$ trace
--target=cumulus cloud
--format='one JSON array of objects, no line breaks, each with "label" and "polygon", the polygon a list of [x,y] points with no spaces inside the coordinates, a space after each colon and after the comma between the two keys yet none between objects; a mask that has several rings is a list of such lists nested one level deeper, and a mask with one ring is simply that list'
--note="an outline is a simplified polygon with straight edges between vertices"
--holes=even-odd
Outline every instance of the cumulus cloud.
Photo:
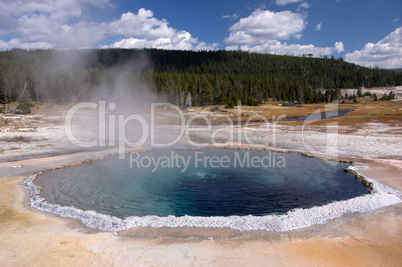
[{"label": "cumulus cloud", "polygon": [[344,50],[344,46],[343,42],[335,42],[335,51],[339,53],[343,52]]},{"label": "cumulus cloud", "polygon": [[369,66],[377,66],[383,68],[402,68],[402,27],[399,27],[394,31],[381,40],[376,43],[372,43],[370,42],[365,45],[362,50],[355,50],[354,52],[345,54],[345,58],[348,62],[352,62],[360,65]]},{"label": "cumulus cloud", "polygon": [[21,48],[81,48],[92,47],[101,42],[108,37],[123,37],[120,41],[113,43],[110,47],[140,48],[145,47],[153,47],[171,49],[216,49],[217,45],[203,43],[192,37],[190,33],[172,28],[165,19],[160,20],[154,17],[152,10],[140,9],[137,14],[131,12],[123,13],[119,19],[101,23],[96,23],[85,20],[84,10],[90,7],[104,8],[112,6],[108,0],[22,0],[9,3],[4,0],[0,0],[0,36],[14,36],[10,41],[0,41],[0,49]]},{"label": "cumulus cloud", "polygon": [[301,36],[301,32],[307,25],[302,14],[294,13],[290,11],[274,12],[268,10],[256,9],[249,17],[243,18],[238,22],[229,28],[230,34],[224,41],[228,44],[256,44],[272,40],[285,40],[294,37],[299,39]]},{"label": "cumulus cloud", "polygon": [[[301,33],[305,28],[307,24],[303,15],[298,13],[294,13],[290,11],[274,12],[268,10],[256,9],[249,17],[243,18],[238,22],[229,28],[230,34],[225,40],[227,45],[224,49],[229,50],[239,50],[263,53],[287,55],[312,55],[316,57],[333,54],[336,51],[343,51],[343,42],[336,42],[334,47],[317,47],[312,44],[305,45],[297,44],[290,44],[280,41],[292,38],[301,38]],[[321,22],[317,27],[321,29]]]},{"label": "cumulus cloud", "polygon": [[317,25],[315,28],[316,31],[320,31],[322,27],[322,23],[321,22],[318,24]]},{"label": "cumulus cloud", "polygon": [[112,6],[109,2],[109,0],[24,0],[14,1],[0,0],[0,15],[10,17],[29,16],[35,14],[46,14],[50,16],[55,19],[63,20],[67,18],[72,16],[76,17],[81,16],[84,9],[89,6],[103,8]]},{"label": "cumulus cloud", "polygon": [[168,22],[165,20],[159,20],[153,17],[154,13],[150,10],[146,10],[142,8],[138,11],[138,14],[134,14],[130,12],[124,13],[118,21],[114,21],[105,26],[108,28],[108,34],[110,35],[137,36],[141,36],[147,39],[151,39],[171,37],[175,34],[176,30],[168,26]]},{"label": "cumulus cloud", "polygon": [[136,15],[130,12],[123,14],[119,20],[103,25],[108,35],[121,35],[129,38],[125,38],[110,45],[107,45],[103,47],[118,48],[153,48],[168,49],[191,50],[213,50],[217,49],[217,44],[208,44],[200,42],[187,31],[179,30],[169,27],[167,20],[159,20],[153,17],[153,12],[149,10],[140,9]]},{"label": "cumulus cloud", "polygon": [[301,0],[276,0],[275,3],[277,5],[281,6],[293,3],[297,3],[303,1]]},{"label": "cumulus cloud", "polygon": [[87,47],[98,41],[102,38],[103,34],[99,29],[99,25],[85,21],[81,21],[74,23],[69,23],[82,17],[85,9],[95,7],[100,8],[110,7],[108,0],[102,0],[98,1],[92,0],[31,0],[9,1],[0,0],[0,16],[2,20],[8,22],[9,27],[5,28],[0,32],[0,36],[13,36],[14,38],[8,42],[2,41],[2,47],[35,48],[59,48],[82,47]]},{"label": "cumulus cloud", "polygon": [[322,55],[328,55],[333,53],[335,48],[333,47],[317,47],[311,44],[309,45],[292,44],[282,43],[277,40],[271,40],[264,43],[255,45],[247,45],[249,44],[228,46],[224,49],[229,50],[239,50],[257,52],[273,54],[286,55],[295,55],[295,56],[311,54],[315,57],[318,57]]},{"label": "cumulus cloud", "polygon": [[302,8],[307,9],[311,7],[311,5],[307,2],[303,2],[303,3],[299,5],[299,9]]},{"label": "cumulus cloud", "polygon": [[48,49],[53,48],[53,45],[49,43],[45,42],[39,42],[27,43],[23,43],[20,39],[16,38],[14,38],[7,42],[0,40],[0,50],[9,50],[13,48],[30,49]]},{"label": "cumulus cloud", "polygon": [[123,39],[114,43],[110,45],[103,46],[103,48],[150,48],[167,49],[190,50],[216,50],[218,45],[216,43],[212,44],[208,44],[203,42],[198,42],[198,40],[192,37],[191,38],[191,34],[185,31],[180,32],[175,34],[171,37],[165,37],[153,39],[135,38],[129,38]]},{"label": "cumulus cloud", "polygon": [[[102,47],[105,48],[163,48],[165,49],[172,48],[174,44],[173,45],[170,38],[159,38],[155,40],[151,40],[135,38],[126,38],[107,46]],[[185,46],[182,48],[186,49],[190,49],[192,47],[190,43],[187,47],[186,42],[184,42]]]}]

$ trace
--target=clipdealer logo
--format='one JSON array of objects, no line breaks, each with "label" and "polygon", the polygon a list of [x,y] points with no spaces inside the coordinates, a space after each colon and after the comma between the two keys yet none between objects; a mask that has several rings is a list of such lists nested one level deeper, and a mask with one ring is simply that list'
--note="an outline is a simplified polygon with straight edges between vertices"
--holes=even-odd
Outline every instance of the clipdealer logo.
[{"label": "clipdealer logo", "polygon": [[[204,115],[200,114],[190,116],[186,116],[178,106],[168,103],[152,103],[150,109],[150,121],[140,114],[107,114],[116,109],[116,105],[112,102],[107,105],[105,101],[99,101],[98,103],[90,102],[79,103],[70,108],[65,117],[65,133],[70,142],[75,145],[83,148],[106,147],[118,147],[119,159],[125,159],[127,148],[137,148],[142,146],[149,142],[150,148],[156,148],[171,147],[178,143],[184,138],[186,142],[194,147],[199,148],[210,146],[233,146],[240,147],[243,145],[261,147],[260,143],[254,143],[250,137],[250,127],[248,127],[251,122],[257,120],[264,126],[264,131],[268,131],[272,139],[269,145],[273,147],[277,147],[277,122],[286,117],[284,115],[277,117],[273,116],[269,121],[267,117],[260,115],[254,115],[248,118],[247,122],[241,122],[241,104],[237,108],[237,117],[234,121],[231,117],[226,117],[228,123],[226,127],[213,127],[210,119]],[[320,132],[321,137],[325,135],[325,145],[318,150],[309,144],[315,141],[310,137],[312,133],[308,128],[315,120],[308,119],[322,112],[318,109],[305,120],[301,129],[301,141],[306,151],[313,153],[325,153],[337,158],[339,149],[338,126],[337,122],[329,123],[326,124],[326,132]],[[93,109],[97,115],[96,119],[98,124],[97,135],[93,140],[87,141],[81,140],[73,134],[74,116],[82,109]],[[177,136],[169,142],[157,142],[157,135],[162,133],[157,131],[156,118],[156,110],[162,107],[167,108],[176,113],[179,123]],[[127,125],[133,122],[137,123],[140,135],[136,141],[132,141],[126,133]],[[191,134],[198,134],[203,131],[209,138],[209,142],[194,141]],[[325,106],[325,112],[332,110],[337,109],[337,104],[329,104]],[[222,132],[227,138],[226,142],[219,141],[217,137]],[[206,125],[199,127],[195,126],[195,120],[200,121],[204,121]],[[335,160],[332,164],[336,164]]]}]

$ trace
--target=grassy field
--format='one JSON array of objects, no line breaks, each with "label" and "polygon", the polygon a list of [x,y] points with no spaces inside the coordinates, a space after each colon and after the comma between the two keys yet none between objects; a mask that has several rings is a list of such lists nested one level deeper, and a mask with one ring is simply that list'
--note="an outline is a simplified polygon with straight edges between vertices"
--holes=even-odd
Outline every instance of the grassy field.
[{"label": "grassy field", "polygon": [[[328,110],[339,109],[348,109],[353,110],[341,117],[315,121],[311,124],[316,125],[326,124],[329,122],[333,122],[337,121],[339,126],[348,126],[367,123],[384,123],[395,127],[402,126],[402,101],[372,101],[363,99],[359,103],[353,104],[332,104],[327,106]],[[259,114],[269,119],[281,116],[292,117],[298,117],[310,115],[314,112],[325,112],[326,110],[326,103],[316,104],[306,104],[295,107],[280,106],[278,102],[269,101],[257,107],[246,106],[242,106],[242,120],[246,120],[252,115]],[[300,121],[288,121],[280,123],[297,125],[304,124]],[[231,113],[237,113],[234,109]]]},{"label": "grassy field", "polygon": [[[393,127],[402,127],[402,101],[374,101],[370,99],[359,98],[359,103],[353,104],[330,104],[326,103],[314,104],[307,104],[290,107],[282,105],[282,103],[274,101],[267,101],[263,104],[259,106],[241,106],[241,113],[238,106],[233,109],[225,109],[224,106],[217,106],[218,109],[213,111],[216,106],[200,107],[193,107],[186,111],[182,111],[188,116],[203,115],[215,122],[227,122],[227,117],[231,117],[233,121],[237,121],[239,112],[242,121],[246,121],[251,118],[254,121],[259,121],[263,117],[270,121],[274,119],[289,117],[300,117],[309,115],[316,112],[334,111],[337,109],[348,109],[352,111],[341,117],[315,121],[310,124],[315,125],[323,125],[332,122],[337,122],[339,126],[350,126],[359,125],[367,123],[383,123]],[[67,105],[51,105],[40,103],[35,103],[35,107],[32,108],[32,115],[49,117],[54,116],[63,116],[73,104]],[[281,124],[300,125],[304,123],[301,121],[282,121]],[[3,119],[0,123],[4,127],[4,119],[11,115],[3,115]],[[156,114],[163,114],[168,111],[159,111],[157,110]],[[172,110],[167,113],[177,114],[176,110]],[[56,124],[61,124],[63,120],[56,122]],[[14,108],[11,104],[9,108]],[[46,121],[46,118],[41,119]]]}]

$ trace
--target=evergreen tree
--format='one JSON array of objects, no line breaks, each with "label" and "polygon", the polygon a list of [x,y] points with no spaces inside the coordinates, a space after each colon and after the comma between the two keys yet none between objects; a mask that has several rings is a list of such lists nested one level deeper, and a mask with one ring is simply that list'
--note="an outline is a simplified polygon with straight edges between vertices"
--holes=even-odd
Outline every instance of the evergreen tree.
[{"label": "evergreen tree", "polygon": [[192,103],[191,92],[189,91],[186,98],[186,102],[185,106],[188,107],[192,107]]},{"label": "evergreen tree", "polygon": [[33,101],[32,100],[31,95],[29,90],[25,90],[22,97],[21,98],[19,102],[19,104],[17,108],[24,114],[28,114],[31,113],[31,108],[34,107]]},{"label": "evergreen tree", "polygon": [[357,92],[358,97],[362,97],[363,93],[362,95],[362,90],[360,87]]},{"label": "evergreen tree", "polygon": [[[54,101],[58,102],[79,101],[88,101],[96,94],[99,87],[107,88],[107,93],[112,94],[117,80],[122,77],[130,84],[141,83],[144,88],[163,97],[167,101],[181,105],[186,105],[188,94],[190,91],[192,106],[219,104],[228,104],[232,99],[235,105],[239,100],[250,105],[263,103],[268,98],[280,101],[307,103],[327,102],[337,100],[340,95],[339,88],[360,88],[362,84],[373,87],[402,85],[402,73],[363,67],[348,63],[341,59],[323,57],[319,58],[270,55],[238,51],[179,51],[148,49],[141,50],[131,49],[76,50],[75,51],[17,50],[0,52],[0,103],[16,101],[21,93],[25,73],[30,79],[29,89],[35,101]],[[151,66],[140,69],[123,69],[119,67],[129,62],[141,60],[146,54]],[[89,62],[79,61],[66,68],[62,63],[55,67],[53,57],[68,58],[92,58]],[[348,94],[344,98],[353,100],[353,95]],[[360,98],[362,90],[356,91]]]}]

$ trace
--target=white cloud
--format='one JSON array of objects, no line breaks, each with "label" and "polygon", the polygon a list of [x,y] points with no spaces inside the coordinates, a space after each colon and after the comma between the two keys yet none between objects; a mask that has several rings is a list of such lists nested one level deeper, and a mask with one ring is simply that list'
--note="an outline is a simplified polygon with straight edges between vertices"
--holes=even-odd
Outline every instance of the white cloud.
[{"label": "white cloud", "polygon": [[239,17],[240,16],[239,13],[235,13],[231,15],[223,15],[222,18],[225,19],[235,19]]},{"label": "white cloud", "polygon": [[103,25],[106,29],[107,35],[121,35],[127,37],[110,45],[107,45],[103,47],[120,48],[154,48],[167,49],[190,50],[214,50],[217,48],[217,44],[208,44],[200,42],[195,38],[193,38],[189,32],[177,30],[168,26],[168,22],[165,20],[159,20],[153,17],[153,12],[149,10],[140,9],[136,15],[130,12],[123,14],[119,20]]},{"label": "white cloud", "polygon": [[103,48],[152,48],[165,49],[188,50],[216,50],[218,45],[214,43],[215,44],[207,44],[202,42],[198,42],[198,40],[192,37],[191,38],[191,34],[185,31],[181,31],[171,37],[163,37],[150,40],[151,39],[137,38],[129,38],[123,39],[112,44],[111,45],[103,46]]},{"label": "white cloud", "polygon": [[42,13],[51,14],[54,16],[61,17],[78,16],[82,15],[82,10],[88,6],[92,6],[100,8],[104,8],[108,6],[112,6],[109,2],[109,0],[22,0],[14,1],[0,0],[0,14],[12,17],[15,16],[28,15]]},{"label": "white cloud", "polygon": [[96,7],[103,8],[110,5],[108,0],[102,0],[98,1],[92,0],[31,0],[9,1],[0,0],[0,16],[7,19],[8,22],[12,22],[12,26],[0,31],[1,36],[16,36],[13,42],[7,42],[7,46],[12,45],[19,48],[47,48],[51,47],[56,48],[87,47],[100,40],[103,34],[98,25],[85,21],[81,21],[74,24],[69,22],[83,16],[84,9]]},{"label": "white cloud", "polygon": [[316,31],[320,31],[322,27],[322,23],[321,22],[318,24],[317,25],[315,28]]},{"label": "white cloud", "polygon": [[[126,38],[128,39],[123,39],[114,43],[113,44],[108,46],[104,46],[103,48],[153,48],[172,49],[173,45],[170,38],[160,38],[153,40],[142,39],[136,38]],[[185,49],[191,49],[192,46],[191,43],[186,43],[190,46],[186,46],[186,45],[181,48]]]},{"label": "white cloud", "polygon": [[394,22],[398,22],[399,20],[399,18],[400,17],[396,18],[392,21]]},{"label": "white cloud", "polygon": [[225,47],[225,50],[231,51],[235,51],[239,49],[239,46],[237,45],[233,45]]},{"label": "white cloud", "polygon": [[283,40],[291,38],[292,36],[299,39],[301,36],[301,31],[305,28],[307,23],[304,20],[304,16],[298,13],[294,13],[290,11],[274,12],[268,10],[256,9],[249,17],[243,18],[238,22],[229,28],[230,34],[225,40],[226,43],[231,44],[256,44],[268,41],[269,40]]},{"label": "white cloud", "polygon": [[[110,45],[110,47],[130,47],[134,48],[153,47],[172,49],[201,49],[216,48],[218,44],[208,44],[200,42],[188,32],[172,28],[165,19],[157,19],[151,10],[140,9],[137,14],[131,12],[123,13],[119,19],[101,23],[96,23],[85,20],[85,13],[89,7],[103,8],[112,6],[108,0],[28,0],[10,1],[0,0],[0,36],[4,37],[0,44],[0,49],[21,48],[82,48],[93,47],[107,37],[122,36],[122,40]],[[4,41],[5,37],[15,37],[10,41]]]},{"label": "white cloud", "polygon": [[307,9],[311,7],[311,5],[307,2],[303,2],[303,3],[299,5],[299,9],[302,8]]},{"label": "white cloud", "polygon": [[280,5],[280,6],[289,4],[293,3],[297,3],[303,1],[301,0],[276,0],[275,3],[276,5]]},{"label": "white cloud", "polygon": [[113,35],[134,36],[140,36],[149,39],[163,38],[170,37],[174,36],[176,30],[168,26],[168,22],[165,20],[159,20],[153,17],[153,12],[142,8],[138,12],[138,14],[134,14],[130,12],[124,13],[118,21],[114,21],[106,25],[108,30],[108,35]]},{"label": "white cloud", "polygon": [[343,52],[344,50],[344,46],[343,42],[335,42],[335,51],[339,53]]},{"label": "white cloud", "polygon": [[0,40],[0,50],[9,50],[13,48],[32,49],[48,49],[53,48],[53,45],[49,43],[45,42],[41,42],[25,43],[22,42],[21,39],[15,38],[7,42]]},{"label": "white cloud", "polygon": [[383,68],[402,68],[402,27],[400,27],[394,31],[384,38],[376,43],[368,43],[364,46],[362,50],[355,50],[354,52],[345,54],[345,58],[348,62],[352,62],[360,65],[369,66],[377,66]]},{"label": "white cloud", "polygon": [[259,52],[264,53],[284,55],[293,55],[297,56],[300,55],[313,54],[313,56],[317,57],[321,55],[328,55],[333,53],[335,49],[334,47],[317,47],[311,44],[309,45],[292,44],[282,43],[277,40],[271,40],[264,43],[255,45],[247,45],[249,44],[241,45],[235,45],[229,46],[224,49],[229,50],[237,50],[239,49],[245,51]]},{"label": "white cloud", "polygon": [[[337,42],[334,47],[317,47],[311,44],[307,45],[293,44],[282,43],[280,40],[290,39],[291,37],[300,38],[302,30],[306,27],[305,17],[301,14],[288,11],[278,12],[277,13],[267,10],[256,9],[249,17],[243,18],[238,22],[233,25],[230,29],[230,35],[224,41],[229,45],[224,49],[229,50],[239,50],[256,52],[273,54],[290,55],[302,55],[313,54],[313,56],[318,57],[321,55],[329,55],[337,51],[343,50],[343,46],[342,42]],[[317,27],[321,28],[321,22]]]}]

